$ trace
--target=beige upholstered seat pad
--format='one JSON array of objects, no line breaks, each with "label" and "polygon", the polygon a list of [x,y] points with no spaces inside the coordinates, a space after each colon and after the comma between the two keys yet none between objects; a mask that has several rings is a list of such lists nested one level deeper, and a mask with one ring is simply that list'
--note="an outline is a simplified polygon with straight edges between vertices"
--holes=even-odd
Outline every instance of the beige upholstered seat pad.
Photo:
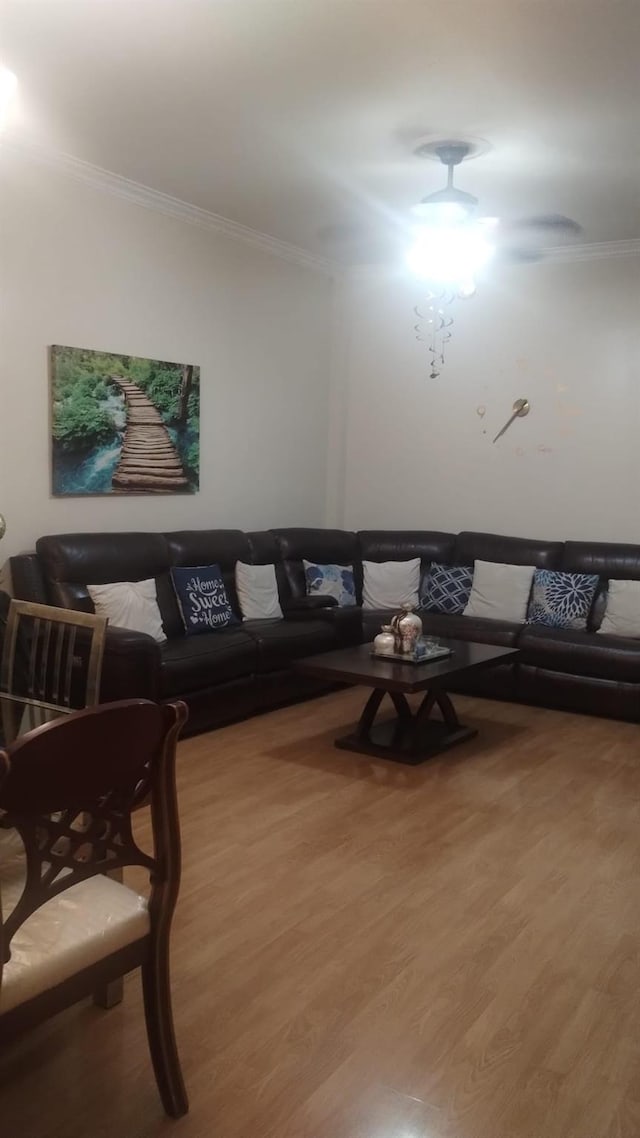
[{"label": "beige upholstered seat pad", "polygon": [[11,914],[22,893],[26,872],[24,846],[19,834],[15,829],[0,829],[0,899],[2,907],[2,914],[4,921]]},{"label": "beige upholstered seat pad", "polygon": [[[150,927],[146,899],[124,885],[100,874],[72,887],[37,910],[16,933],[11,944],[11,959],[4,967],[0,984],[0,1015],[56,985],[85,968],[146,935]],[[1,857],[0,894],[4,919],[11,912],[20,896],[24,880],[24,866],[21,856]],[[0,854],[9,852],[6,846]]]}]

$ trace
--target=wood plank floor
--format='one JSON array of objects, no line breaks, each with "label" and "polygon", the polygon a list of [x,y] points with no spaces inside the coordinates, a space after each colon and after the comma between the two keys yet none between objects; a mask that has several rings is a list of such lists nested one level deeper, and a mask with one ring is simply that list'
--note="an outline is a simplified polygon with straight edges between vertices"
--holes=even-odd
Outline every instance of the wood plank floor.
[{"label": "wood plank floor", "polygon": [[478,738],[417,769],[337,752],[331,739],[358,717],[364,692],[352,689],[181,743],[179,775],[184,851],[183,886],[172,939],[176,1024],[192,1112],[178,1124],[162,1116],[148,1059],[137,979],[127,980],[124,1004],[109,1012],[79,1006],[27,1036],[0,1059],[0,1129],[11,1138],[154,1138],[174,1133],[182,1138],[636,1138],[640,1133],[640,734],[637,726],[459,697],[463,721],[479,728]]}]

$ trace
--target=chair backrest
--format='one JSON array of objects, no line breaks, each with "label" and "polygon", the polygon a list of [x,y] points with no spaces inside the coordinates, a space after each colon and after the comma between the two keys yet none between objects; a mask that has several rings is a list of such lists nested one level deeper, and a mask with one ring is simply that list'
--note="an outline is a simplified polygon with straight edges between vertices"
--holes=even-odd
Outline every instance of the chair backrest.
[{"label": "chair backrest", "polygon": [[[3,917],[0,907],[0,940],[5,961],[9,959],[12,935],[36,909],[58,894],[89,877],[128,865],[141,865],[150,872],[152,885],[148,908],[152,923],[173,910],[178,891],[180,872],[180,843],[175,781],[175,753],[178,734],[188,715],[183,702],[161,705],[143,700],[126,700],[76,712],[30,731],[0,753],[0,812],[3,826],[16,828],[25,846],[26,876],[23,892],[12,912]],[[132,835],[131,812],[146,799],[150,800],[154,853],[142,852]]]},{"label": "chair backrest", "polygon": [[0,689],[63,707],[88,707],[98,703],[107,621],[105,617],[24,601],[12,600],[8,611],[0,669]]}]

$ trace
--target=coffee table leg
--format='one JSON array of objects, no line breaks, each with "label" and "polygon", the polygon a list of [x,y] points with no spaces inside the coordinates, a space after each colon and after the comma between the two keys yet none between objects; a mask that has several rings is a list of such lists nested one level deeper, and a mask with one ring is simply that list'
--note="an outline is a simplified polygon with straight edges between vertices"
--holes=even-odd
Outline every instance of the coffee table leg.
[{"label": "coffee table leg", "polygon": [[358,725],[356,735],[363,740],[367,740],[376,715],[385,694],[384,689],[373,689],[362,712]]},{"label": "coffee table leg", "polygon": [[416,713],[414,721],[416,726],[428,720],[435,705],[439,707],[444,723],[452,730],[458,730],[461,726],[453,704],[447,693],[436,689],[431,689],[427,693]]},{"label": "coffee table leg", "polygon": [[[356,730],[353,734],[336,739],[335,744],[339,748],[414,765],[474,736],[477,731],[463,726],[460,722],[453,704],[447,693],[437,688],[428,691],[414,715],[405,695],[376,688],[371,693],[365,705]],[[394,719],[375,724],[375,718],[383,699],[388,693],[397,714]],[[436,705],[439,709],[443,720],[431,720],[431,714]]]},{"label": "coffee table leg", "polygon": [[413,721],[414,717],[407,699],[402,693],[388,692],[395,708],[399,721],[404,725]]},{"label": "coffee table leg", "polygon": [[461,726],[454,706],[450,698],[446,692],[438,691],[435,700],[441,712],[445,724],[452,730],[459,730]]}]

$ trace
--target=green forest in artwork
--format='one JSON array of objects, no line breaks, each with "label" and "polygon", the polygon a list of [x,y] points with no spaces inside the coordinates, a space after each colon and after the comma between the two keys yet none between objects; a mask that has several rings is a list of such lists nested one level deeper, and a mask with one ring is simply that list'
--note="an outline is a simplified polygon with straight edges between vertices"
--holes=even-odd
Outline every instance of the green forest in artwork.
[{"label": "green forest in artwork", "polygon": [[53,494],[61,495],[125,493],[188,493],[199,489],[199,467],[200,374],[197,366],[61,346],[52,347],[52,450]]}]

